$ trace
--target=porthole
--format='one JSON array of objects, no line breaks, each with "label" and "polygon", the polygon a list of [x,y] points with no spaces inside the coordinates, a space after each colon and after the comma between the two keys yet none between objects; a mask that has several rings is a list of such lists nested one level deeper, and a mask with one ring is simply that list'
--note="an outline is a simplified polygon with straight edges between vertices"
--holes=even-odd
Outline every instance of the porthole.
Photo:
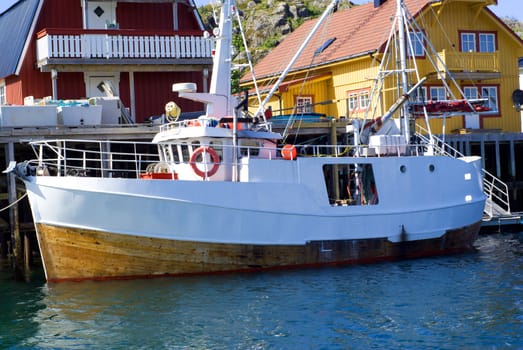
[{"label": "porthole", "polygon": [[434,172],[435,168],[436,167],[432,164],[429,165],[429,170],[430,172]]},{"label": "porthole", "polygon": [[407,170],[405,165],[401,165],[400,168],[400,172],[405,173],[406,171]]}]

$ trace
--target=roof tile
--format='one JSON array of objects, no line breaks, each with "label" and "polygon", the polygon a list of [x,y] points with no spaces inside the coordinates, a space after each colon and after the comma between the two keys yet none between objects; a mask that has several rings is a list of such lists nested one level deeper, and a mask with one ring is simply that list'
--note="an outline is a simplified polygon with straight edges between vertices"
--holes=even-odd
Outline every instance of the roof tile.
[{"label": "roof tile", "polygon": [[[369,3],[333,13],[332,17],[326,21],[319,29],[317,33],[304,50],[293,66],[293,71],[305,68],[313,65],[339,61],[374,51],[386,42],[392,24],[392,20],[396,11],[396,1],[388,0],[379,7],[374,7],[374,3]],[[257,79],[264,78],[279,74],[285,69],[292,57],[291,53],[297,52],[300,46],[312,29],[318,19],[314,19],[305,22],[289,35],[254,67]],[[408,9],[414,16],[425,6],[433,0],[405,0]],[[330,38],[337,39],[315,58],[314,52]],[[250,81],[250,73],[241,81]]]}]

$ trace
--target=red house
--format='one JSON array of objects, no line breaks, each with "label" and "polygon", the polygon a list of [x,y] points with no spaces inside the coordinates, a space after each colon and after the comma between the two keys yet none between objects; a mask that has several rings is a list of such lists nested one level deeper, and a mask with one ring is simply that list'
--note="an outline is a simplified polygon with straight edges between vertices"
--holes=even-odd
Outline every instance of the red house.
[{"label": "red house", "polygon": [[55,100],[76,99],[105,96],[104,82],[110,82],[114,95],[118,95],[134,121],[141,122],[153,115],[162,115],[166,102],[174,101],[186,112],[203,110],[203,105],[184,99],[180,99],[171,90],[172,83],[182,82],[196,82],[200,91],[206,91],[212,62],[213,41],[204,32],[203,24],[193,0],[30,0],[20,0],[0,15],[0,46],[2,50],[0,57],[0,104],[23,104],[25,96],[33,96],[36,100],[50,95]]}]

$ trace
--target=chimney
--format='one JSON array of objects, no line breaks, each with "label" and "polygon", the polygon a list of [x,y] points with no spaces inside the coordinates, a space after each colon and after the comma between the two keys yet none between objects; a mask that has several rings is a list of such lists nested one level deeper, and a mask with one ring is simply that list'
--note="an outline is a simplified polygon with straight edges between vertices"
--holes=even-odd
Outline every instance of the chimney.
[{"label": "chimney", "polygon": [[382,4],[386,2],[386,0],[374,0],[374,7],[376,8],[382,5]]}]

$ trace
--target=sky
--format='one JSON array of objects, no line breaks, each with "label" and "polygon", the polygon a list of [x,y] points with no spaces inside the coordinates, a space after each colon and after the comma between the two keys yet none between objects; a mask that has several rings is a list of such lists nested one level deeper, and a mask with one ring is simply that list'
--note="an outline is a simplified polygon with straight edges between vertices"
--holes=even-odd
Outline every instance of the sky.
[{"label": "sky", "polygon": [[[522,0],[498,0],[498,5],[493,5],[489,8],[500,17],[507,17],[505,16],[514,17],[523,23],[523,11],[518,7],[521,6]],[[4,12],[6,9],[19,0],[0,0],[0,13]],[[197,7],[198,6],[209,3],[212,0],[196,0]],[[370,2],[372,2],[368,0],[351,0],[354,2],[360,4]],[[326,4],[328,2],[325,0]]]}]

